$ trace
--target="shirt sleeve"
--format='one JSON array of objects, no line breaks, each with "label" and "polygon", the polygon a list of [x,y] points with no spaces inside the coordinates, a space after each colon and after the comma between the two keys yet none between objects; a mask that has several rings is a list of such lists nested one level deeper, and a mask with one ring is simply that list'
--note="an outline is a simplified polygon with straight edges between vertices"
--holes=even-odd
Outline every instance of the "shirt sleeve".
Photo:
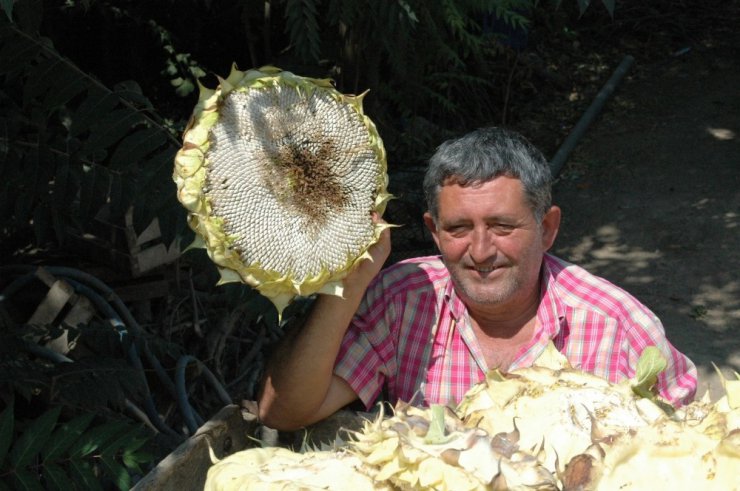
[{"label": "shirt sleeve", "polygon": [[380,276],[369,287],[343,339],[333,372],[348,383],[369,410],[380,394],[387,377],[392,377],[395,372],[395,357],[396,347],[391,333],[389,320],[392,316],[393,304],[387,297]]}]

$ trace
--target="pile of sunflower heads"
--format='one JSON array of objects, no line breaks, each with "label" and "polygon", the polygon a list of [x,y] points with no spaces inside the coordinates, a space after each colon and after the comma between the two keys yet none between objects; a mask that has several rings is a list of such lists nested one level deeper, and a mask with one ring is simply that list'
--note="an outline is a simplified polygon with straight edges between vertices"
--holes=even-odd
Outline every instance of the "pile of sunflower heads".
[{"label": "pile of sunflower heads", "polygon": [[238,452],[213,465],[208,474],[205,490],[266,489],[408,490],[415,489],[461,490],[710,490],[740,490],[740,376],[734,381],[723,380],[726,395],[713,403],[705,399],[676,410],[658,399],[649,390],[666,364],[656,348],[645,349],[633,379],[617,385],[575,369],[551,345],[534,366],[505,373],[492,371],[484,382],[472,388],[455,410],[441,406],[422,408],[399,404],[388,418],[381,411],[376,420],[366,422],[360,431],[347,433],[350,437],[337,440],[331,447],[294,452],[284,448],[259,448]]}]

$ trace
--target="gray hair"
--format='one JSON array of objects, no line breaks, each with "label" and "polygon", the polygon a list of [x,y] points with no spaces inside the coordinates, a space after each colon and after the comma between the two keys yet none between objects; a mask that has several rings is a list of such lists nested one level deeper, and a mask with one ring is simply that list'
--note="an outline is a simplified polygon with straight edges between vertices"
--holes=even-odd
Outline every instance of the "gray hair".
[{"label": "gray hair", "polygon": [[519,179],[522,183],[525,194],[537,221],[540,222],[551,205],[551,193],[552,175],[548,163],[542,153],[521,135],[513,131],[495,127],[488,127],[475,130],[459,138],[446,141],[439,146],[429,162],[423,184],[428,210],[436,222],[438,215],[438,193],[443,185],[453,183],[463,186],[486,182],[502,175]]}]

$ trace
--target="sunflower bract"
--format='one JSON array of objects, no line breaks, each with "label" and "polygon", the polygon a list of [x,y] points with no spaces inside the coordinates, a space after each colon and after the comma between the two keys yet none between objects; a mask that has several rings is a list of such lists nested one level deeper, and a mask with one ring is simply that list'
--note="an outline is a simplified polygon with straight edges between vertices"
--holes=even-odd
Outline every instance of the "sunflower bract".
[{"label": "sunflower bract", "polygon": [[321,292],[341,295],[341,280],[357,262],[367,257],[367,251],[387,225],[372,223],[371,212],[382,214],[388,199],[385,149],[374,125],[362,111],[362,96],[341,95],[328,80],[305,78],[273,67],[243,72],[234,68],[214,91],[201,87],[201,94],[183,138],[183,146],[176,156],[174,179],[178,187],[178,198],[189,212],[189,223],[221,272],[222,282],[241,281],[251,285],[273,301],[280,313],[295,296]]}]

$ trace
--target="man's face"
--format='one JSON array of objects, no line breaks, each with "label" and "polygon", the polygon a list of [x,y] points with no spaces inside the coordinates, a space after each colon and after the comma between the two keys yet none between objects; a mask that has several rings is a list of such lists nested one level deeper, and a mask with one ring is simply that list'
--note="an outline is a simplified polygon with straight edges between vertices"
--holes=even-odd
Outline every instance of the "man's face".
[{"label": "man's face", "polygon": [[438,198],[438,218],[436,223],[428,212],[424,218],[449,270],[457,292],[469,307],[505,307],[528,301],[534,295],[539,293],[539,273],[544,252],[552,245],[559,225],[560,210],[553,206],[546,214],[542,222],[538,223],[527,201],[520,181],[515,178],[500,176],[486,182],[463,186],[453,183],[442,186]]}]

